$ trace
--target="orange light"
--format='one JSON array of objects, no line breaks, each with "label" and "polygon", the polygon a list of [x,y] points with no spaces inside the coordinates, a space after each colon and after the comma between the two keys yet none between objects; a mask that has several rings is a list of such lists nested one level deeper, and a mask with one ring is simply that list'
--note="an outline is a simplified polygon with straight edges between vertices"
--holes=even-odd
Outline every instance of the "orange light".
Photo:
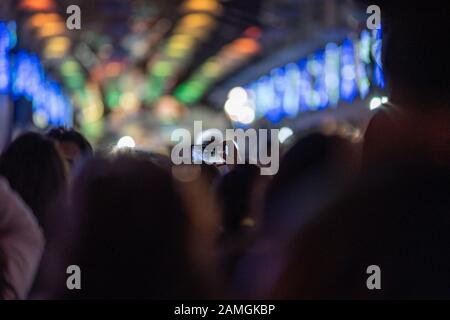
[{"label": "orange light", "polygon": [[62,22],[61,18],[58,14],[54,13],[39,13],[31,16],[27,23],[32,28],[38,28],[49,22]]},{"label": "orange light", "polygon": [[171,96],[166,95],[161,97],[155,104],[155,112],[158,118],[163,121],[179,119],[183,113],[183,109],[179,102],[175,98]]},{"label": "orange light", "polygon": [[222,13],[222,6],[215,0],[188,0],[183,4],[181,8],[182,12],[206,12],[218,15]]},{"label": "orange light", "polygon": [[55,5],[53,0],[21,0],[21,1],[18,8],[31,11],[38,11],[51,10],[55,8]]},{"label": "orange light", "polygon": [[229,44],[224,47],[223,48],[220,53],[220,56],[222,56],[227,60],[234,60],[239,58],[243,55],[239,52],[238,53],[237,47],[232,44]]},{"label": "orange light", "polygon": [[40,28],[39,27],[38,36],[42,38],[54,36],[63,34],[66,31],[65,24],[61,22],[55,22],[57,21],[53,22],[49,22],[45,24]]},{"label": "orange light", "polygon": [[122,65],[118,62],[112,62],[108,63],[105,69],[105,73],[107,77],[115,77],[119,75],[122,70]]},{"label": "orange light", "polygon": [[245,55],[250,55],[255,54],[260,51],[260,46],[258,42],[253,39],[249,38],[242,38],[235,40],[232,44],[236,49],[236,50]]}]

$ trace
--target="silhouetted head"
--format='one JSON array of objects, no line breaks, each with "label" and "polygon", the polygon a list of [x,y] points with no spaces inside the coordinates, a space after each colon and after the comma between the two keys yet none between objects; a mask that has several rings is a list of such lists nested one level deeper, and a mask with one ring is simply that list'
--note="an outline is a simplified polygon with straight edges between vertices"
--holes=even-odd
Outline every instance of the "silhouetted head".
[{"label": "silhouetted head", "polygon": [[381,12],[382,32],[383,36],[382,53],[383,69],[386,75],[387,83],[391,91],[391,101],[409,108],[414,108],[424,110],[431,108],[450,107],[450,96],[448,75],[450,74],[449,50],[446,44],[450,30],[448,22],[449,10],[447,2],[432,0],[425,3],[406,1],[391,1],[385,0],[369,1],[365,0],[360,2],[365,6],[376,4],[380,6]]},{"label": "silhouetted head", "polygon": [[[190,255],[189,238],[189,218],[183,206],[182,201],[174,186],[169,172],[160,166],[145,158],[129,154],[108,158],[94,158],[88,161],[75,179],[69,205],[70,218],[64,220],[61,234],[67,236],[67,245],[73,249],[69,254],[68,263],[80,266],[82,273],[82,290],[67,291],[63,279],[58,284],[64,291],[58,297],[82,299],[128,299],[132,298],[153,299],[193,298],[201,296],[202,286],[196,277]],[[60,245],[59,250],[66,251],[65,245],[61,245],[57,237],[49,240],[51,247]],[[65,270],[61,270],[60,276],[64,276]],[[55,277],[51,277],[49,281],[57,281]]]},{"label": "silhouetted head", "polygon": [[63,159],[53,141],[40,134],[30,132],[20,136],[11,143],[4,151],[0,158],[0,175],[6,177],[12,187],[32,210],[36,216],[41,225],[45,224],[45,216],[48,211],[55,201],[65,190],[67,182],[67,170]]},{"label": "silhouetted head", "polygon": [[264,225],[267,230],[277,230],[282,232],[288,228],[294,227],[321,206],[339,191],[357,170],[351,143],[344,139],[337,136],[327,136],[317,133],[308,136],[300,140],[290,148],[281,160],[279,172],[274,177],[268,189],[264,214]]},{"label": "silhouetted head", "polygon": [[52,129],[48,131],[47,136],[53,139],[57,142],[58,146],[67,162],[71,165],[78,159],[84,157],[93,156],[93,149],[91,145],[87,139],[79,132],[72,128],[61,127],[57,127]]},{"label": "silhouetted head", "polygon": [[249,164],[245,164],[241,165],[236,165],[234,169],[223,176],[218,185],[218,191],[219,199],[223,212],[222,226],[225,234],[235,234],[242,230],[243,225],[242,224],[244,219],[251,216],[251,205],[252,193],[254,189],[256,181],[260,174],[260,170],[258,166]]},{"label": "silhouetted head", "polygon": [[[373,173],[365,176],[346,193],[317,215],[295,237],[289,252],[291,257],[286,269],[274,291],[277,299],[448,299],[450,295],[450,258],[448,254],[450,219],[448,214],[450,207],[448,188],[450,181],[450,174],[448,170],[432,168],[427,165],[412,165],[405,163],[401,170],[396,169]],[[374,284],[374,271],[368,271],[368,267],[374,265],[380,267],[381,290],[369,290],[368,284]]]}]

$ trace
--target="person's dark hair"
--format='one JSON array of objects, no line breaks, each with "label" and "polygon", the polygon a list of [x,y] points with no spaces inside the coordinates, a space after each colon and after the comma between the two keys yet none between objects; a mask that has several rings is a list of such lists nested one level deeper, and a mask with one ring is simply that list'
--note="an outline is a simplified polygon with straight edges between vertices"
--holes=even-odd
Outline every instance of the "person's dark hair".
[{"label": "person's dark hair", "polygon": [[222,273],[226,280],[231,280],[235,276],[238,265],[247,249],[254,241],[256,222],[259,216],[255,203],[256,192],[259,191],[257,187],[260,171],[258,166],[250,164],[237,165],[220,179],[217,188],[218,198],[222,211],[222,228],[220,236],[218,240],[219,260]]},{"label": "person's dark hair", "polygon": [[349,165],[345,160],[352,160],[342,158],[344,152],[351,156],[351,144],[343,138],[336,136],[328,136],[318,133],[314,133],[296,142],[287,152],[281,160],[279,170],[269,186],[264,211],[264,230],[275,229],[287,223],[292,226],[293,222],[302,216],[306,218],[307,212],[314,211],[316,206],[327,200],[344,186],[347,179],[350,179],[351,175],[344,166]]},{"label": "person's dark hair", "polygon": [[450,31],[448,20],[448,2],[430,0],[425,4],[419,2],[382,0],[371,1],[361,0],[360,3],[364,10],[369,5],[379,5],[381,12],[382,31],[383,35],[382,54],[383,69],[386,75],[388,86],[398,95],[405,99],[405,104],[414,102],[419,105],[425,110],[431,106],[450,107],[450,96],[448,88],[448,75],[450,71],[450,64],[448,58],[449,52],[446,40]]},{"label": "person's dark hair", "polygon": [[29,132],[21,135],[10,144],[4,151],[0,157],[0,175],[4,176],[8,181],[10,185],[21,197],[34,213],[41,225],[45,225],[45,215],[59,195],[65,191],[67,180],[67,170],[64,162],[54,142],[50,139],[38,133]]},{"label": "person's dark hair", "polygon": [[[421,163],[405,163],[402,167],[368,174],[363,177],[351,189],[321,212],[302,229],[295,238],[289,251],[291,256],[285,270],[274,288],[272,298],[284,299],[450,299],[450,257],[448,253],[450,219],[449,215],[450,205],[448,194],[448,186],[450,182],[450,172]],[[365,272],[371,264],[378,266],[381,271],[381,290],[368,290],[367,283],[371,274]]]},{"label": "person's dark hair", "polygon": [[204,180],[211,188],[215,189],[216,187],[217,181],[219,180],[220,176],[220,172],[216,166],[211,164],[203,163],[199,166],[201,166],[201,176]]},{"label": "person's dark hair", "polygon": [[242,165],[238,165],[231,171],[222,177],[219,182],[217,188],[219,200],[222,208],[223,214],[222,224],[224,233],[227,234],[234,234],[239,232],[242,228],[242,222],[244,218],[248,217],[251,205],[252,191],[260,170],[258,166],[250,164],[244,164]]},{"label": "person's dark hair", "polygon": [[167,156],[156,152],[150,151],[141,150],[137,149],[126,148],[121,150],[115,151],[114,155],[118,155],[120,156],[126,154],[131,155],[137,158],[141,158],[143,160],[147,160],[152,162],[169,171],[171,170],[172,164],[170,157]]},{"label": "person's dark hair", "polygon": [[[74,180],[68,211],[68,217],[60,228],[62,238],[66,237],[68,242],[61,250],[66,251],[66,245],[73,249],[69,253],[67,263],[80,266],[82,273],[82,290],[66,291],[65,280],[57,281],[55,277],[50,275],[46,281],[52,283],[58,282],[59,288],[52,293],[54,297],[68,299],[153,299],[199,298],[204,294],[202,283],[197,277],[196,270],[191,258],[189,235],[189,218],[168,170],[143,157],[130,154],[122,154],[108,159],[98,157],[88,160]],[[49,246],[54,247],[61,243],[61,237],[48,240]],[[65,277],[66,264],[62,263],[61,277]],[[55,255],[61,254],[56,248]]]},{"label": "person's dark hair", "polygon": [[76,130],[72,128],[60,127],[56,127],[58,128],[53,128],[48,131],[46,135],[51,138],[59,142],[70,142],[76,144],[79,148],[83,156],[93,156],[93,148],[89,142],[81,133]]}]

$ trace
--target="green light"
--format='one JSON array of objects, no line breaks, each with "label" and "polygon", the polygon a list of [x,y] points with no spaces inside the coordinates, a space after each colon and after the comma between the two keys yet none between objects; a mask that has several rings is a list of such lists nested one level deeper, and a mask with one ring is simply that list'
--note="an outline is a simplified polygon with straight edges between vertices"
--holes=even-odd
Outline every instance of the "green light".
[{"label": "green light", "polygon": [[96,141],[102,136],[105,128],[105,124],[103,120],[101,120],[91,123],[85,123],[81,124],[81,130],[82,132],[89,140]]},{"label": "green light", "polygon": [[61,72],[63,76],[70,76],[77,73],[80,73],[80,71],[78,63],[74,60],[71,59],[64,62],[61,66]]},{"label": "green light", "polygon": [[164,92],[167,80],[163,77],[157,77],[153,76],[150,80],[148,85],[148,89],[146,93],[144,98],[146,102],[150,104],[154,102],[160,97],[164,94]]},{"label": "green light", "polygon": [[186,104],[191,104],[197,102],[203,95],[208,85],[204,82],[196,81],[189,81],[182,84],[176,88],[174,94],[177,99]]},{"label": "green light", "polygon": [[152,73],[154,76],[163,77],[167,77],[171,75],[172,73],[172,65],[170,62],[164,61],[158,61],[153,67]]},{"label": "green light", "polygon": [[67,76],[64,80],[65,85],[70,89],[74,89],[72,90],[78,89],[84,86],[85,79],[84,78],[81,74],[75,74],[75,75],[68,77]]},{"label": "green light", "polygon": [[106,95],[106,102],[107,106],[111,109],[113,109],[119,105],[120,97],[121,96],[120,92],[113,90],[108,90],[107,94]]}]

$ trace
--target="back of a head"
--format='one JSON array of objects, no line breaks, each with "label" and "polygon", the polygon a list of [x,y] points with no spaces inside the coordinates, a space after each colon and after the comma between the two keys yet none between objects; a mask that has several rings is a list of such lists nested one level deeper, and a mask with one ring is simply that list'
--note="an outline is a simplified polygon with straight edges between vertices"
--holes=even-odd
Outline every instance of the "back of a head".
[{"label": "back of a head", "polygon": [[148,160],[130,155],[125,155],[109,159],[95,158],[87,162],[85,166],[75,180],[70,204],[74,225],[66,225],[65,228],[72,229],[71,245],[78,244],[78,249],[74,251],[71,258],[83,270],[83,291],[69,293],[68,298],[85,299],[129,299],[133,298],[150,299],[189,298],[198,297],[201,285],[194,285],[195,272],[189,257],[188,218],[170,175],[166,170]]},{"label": "back of a head", "polygon": [[362,1],[368,5],[379,4],[381,12],[383,39],[382,58],[388,86],[391,90],[391,97],[394,103],[398,103],[410,107],[418,107],[423,110],[432,107],[450,107],[450,99],[448,74],[450,74],[450,63],[448,59],[449,52],[447,42],[450,29],[448,22],[449,10],[447,1],[428,0],[425,4],[420,2],[379,0],[370,2]]},{"label": "back of a head", "polygon": [[45,215],[56,198],[65,190],[67,178],[66,168],[63,160],[53,141],[37,133],[30,133],[23,134],[13,141],[4,151],[0,158],[0,175],[6,177],[12,187],[32,210],[37,217],[40,223],[44,225]]},{"label": "back of a head", "polygon": [[306,217],[307,213],[315,210],[317,206],[322,204],[325,199],[330,198],[338,191],[351,176],[346,168],[353,165],[344,156],[351,157],[351,144],[343,138],[336,136],[326,136],[319,133],[315,133],[297,141],[287,152],[281,160],[279,172],[273,179],[269,187],[264,212],[264,225],[271,229],[280,227],[287,224],[292,226],[292,217],[295,221],[301,215]]},{"label": "back of a head", "polygon": [[235,168],[223,176],[218,183],[218,196],[222,206],[223,214],[223,224],[224,232],[227,233],[233,234],[240,231],[242,226],[242,222],[244,218],[249,216],[251,208],[252,190],[259,174],[259,167],[251,164],[236,165]]},{"label": "back of a head", "polygon": [[138,149],[130,149],[121,151],[126,153],[133,154],[135,157],[139,157],[143,159],[148,160],[154,163],[167,170],[168,171],[170,171],[172,164],[170,157],[167,156],[156,152],[140,150]]},{"label": "back of a head", "polygon": [[[450,203],[448,196],[448,186],[450,182],[450,171],[413,165],[405,166],[402,171],[394,170],[388,173],[371,174],[363,178],[347,193],[318,215],[299,232],[291,250],[292,256],[284,273],[274,291],[276,298],[305,299],[448,299],[450,295],[450,258],[448,254],[450,219],[449,215]],[[366,269],[373,265],[379,266],[381,273],[381,290],[368,290],[367,283],[369,275]]]},{"label": "back of a head", "polygon": [[46,136],[54,140],[60,144],[72,144],[76,146],[79,150],[80,155],[83,157],[88,157],[92,156],[94,152],[93,148],[89,142],[81,133],[76,130],[72,128],[60,127],[50,129],[47,133]]}]

